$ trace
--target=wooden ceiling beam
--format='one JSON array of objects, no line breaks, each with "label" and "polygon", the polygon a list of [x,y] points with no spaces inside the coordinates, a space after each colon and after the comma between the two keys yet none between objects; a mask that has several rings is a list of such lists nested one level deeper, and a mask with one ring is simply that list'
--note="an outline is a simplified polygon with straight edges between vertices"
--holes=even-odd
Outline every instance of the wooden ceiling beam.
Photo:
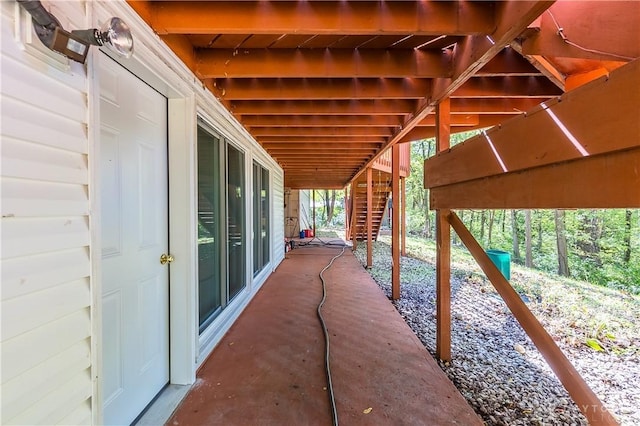
[{"label": "wooden ceiling beam", "polygon": [[515,40],[511,43],[511,47],[520,54],[527,60],[546,77],[564,92],[565,90],[565,76],[560,72],[545,58],[539,55],[525,55],[522,50],[522,46],[520,40]]},{"label": "wooden ceiling beam", "polygon": [[[426,79],[294,79],[246,79],[219,79],[207,87],[213,87],[214,93],[218,98],[228,100],[309,100],[396,99],[423,99],[430,89],[430,80]],[[473,77],[453,93],[452,97],[532,97],[547,98],[560,95],[564,92],[545,77],[539,76],[505,76],[501,77]]]},{"label": "wooden ceiling beam", "polygon": [[337,139],[333,139],[333,142],[329,142],[310,140],[303,140],[300,142],[261,142],[261,144],[266,150],[277,152],[278,150],[285,151],[289,151],[316,150],[321,151],[340,150],[361,151],[375,150],[380,147],[381,143],[371,142],[367,143],[365,142],[351,143],[341,142]]},{"label": "wooden ceiling beam", "polygon": [[399,116],[387,115],[338,115],[334,116],[324,115],[284,115],[280,116],[274,115],[241,115],[240,120],[245,126],[250,127],[256,126],[261,127],[266,127],[271,126],[278,127],[282,126],[290,128],[297,127],[325,127],[329,126],[336,127],[396,127],[401,124],[401,120]]},{"label": "wooden ceiling beam", "polygon": [[362,99],[422,99],[430,92],[430,80],[417,78],[388,78],[332,79],[320,78],[306,79],[292,78],[284,79],[268,78],[264,79],[229,78],[213,80],[214,93],[219,99],[234,100],[286,100],[309,99],[330,99],[339,100]]},{"label": "wooden ceiling beam", "polygon": [[372,100],[336,101],[286,101],[282,102],[274,101],[235,101],[230,104],[231,112],[235,114],[242,115],[248,114],[255,115],[281,115],[285,114],[300,115],[393,115],[409,114],[415,108],[416,102],[412,100]]},{"label": "wooden ceiling beam", "polygon": [[373,143],[382,144],[387,138],[380,136],[333,136],[317,135],[309,134],[311,135],[297,136],[262,136],[257,139],[261,143],[271,143],[294,144],[310,142],[311,143],[318,143],[322,144],[327,143],[356,144],[367,143]]},{"label": "wooden ceiling beam", "polygon": [[[450,131],[452,134],[491,127],[502,123],[509,119],[509,116],[491,115],[479,115],[476,124],[453,124],[455,115],[451,115],[452,122],[451,124]],[[436,128],[434,124],[433,126],[417,126],[402,139],[401,139],[399,143],[404,143],[411,142],[423,139],[427,139],[435,137]]]},{"label": "wooden ceiling beam", "polygon": [[514,98],[538,98],[547,99],[556,96],[562,95],[563,91],[545,77],[541,76],[535,76],[521,77],[510,76],[506,77],[473,77],[466,81],[461,87],[451,94],[450,98]]},{"label": "wooden ceiling beam", "polygon": [[406,3],[402,2],[352,2],[334,1],[312,2],[265,2],[253,1],[231,2],[169,1],[153,2],[151,25],[158,34],[178,33],[185,34],[304,34],[384,35],[395,34],[434,35],[449,34],[454,35],[489,34],[495,27],[493,3],[480,2],[452,2],[430,1]]},{"label": "wooden ceiling beam", "polygon": [[[522,41],[522,50],[525,55],[535,55],[615,61],[628,61],[640,57],[640,31],[629,31],[640,28],[640,2],[634,1],[607,1],[605,6],[602,2],[577,1],[556,3],[545,13],[541,16],[540,31],[528,32],[529,36]],[[558,26],[562,27],[562,33],[568,42],[564,40],[558,32]],[[579,15],[583,19],[576,19]],[[581,48],[571,44],[578,44]]]},{"label": "wooden ceiling beam", "polygon": [[478,76],[503,76],[507,75],[512,76],[532,76],[539,75],[540,71],[534,67],[531,63],[524,58],[518,52],[511,48],[506,48],[501,51],[479,70],[476,74]]},{"label": "wooden ceiling beam", "polygon": [[337,138],[354,137],[387,137],[391,135],[391,129],[383,127],[354,127],[350,128],[340,127],[295,127],[291,128],[285,127],[250,127],[249,130],[252,135],[257,138],[268,137],[280,137],[295,138],[309,136],[317,136]]},{"label": "wooden ceiling beam", "polygon": [[468,36],[455,46],[452,59],[453,67],[453,74],[451,78],[437,78],[432,87],[432,92],[423,105],[412,113],[402,127],[389,141],[372,160],[367,163],[354,177],[356,177],[364,171],[369,164],[377,159],[387,147],[399,142],[421,121],[428,115],[433,112],[437,104],[442,100],[449,97],[480,69],[484,66],[519,35],[538,17],[553,4],[554,0],[522,1],[512,1],[499,2],[496,6],[496,30],[489,36]]},{"label": "wooden ceiling beam", "polygon": [[452,74],[449,55],[439,51],[408,49],[399,50],[383,49],[362,49],[358,50],[344,49],[246,49],[239,50],[228,49],[196,49],[197,63],[195,73],[201,78],[363,78],[378,77],[401,78],[410,77],[425,78],[448,77]]},{"label": "wooden ceiling beam", "polygon": [[[496,114],[490,115],[468,114],[451,114],[450,121],[450,126],[458,127],[463,126],[475,126],[481,124],[481,121],[485,123],[490,122],[495,122],[493,123],[501,122],[512,116],[508,115],[504,115]],[[421,121],[416,127],[434,127],[436,124],[436,118],[435,114],[431,114]]]},{"label": "wooden ceiling beam", "polygon": [[451,100],[451,114],[515,114],[521,114],[539,105],[541,99],[529,98],[479,98],[473,99],[455,98]]},{"label": "wooden ceiling beam", "polygon": [[171,35],[167,35],[162,37],[163,42],[181,59],[190,70],[195,70],[197,65],[197,60],[195,50],[193,46],[186,36],[182,34],[173,34]]}]

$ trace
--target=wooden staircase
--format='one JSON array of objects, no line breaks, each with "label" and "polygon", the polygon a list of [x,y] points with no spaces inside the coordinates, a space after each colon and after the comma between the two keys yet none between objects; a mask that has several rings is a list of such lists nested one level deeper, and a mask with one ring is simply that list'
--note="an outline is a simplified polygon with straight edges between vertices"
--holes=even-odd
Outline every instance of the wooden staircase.
[{"label": "wooden staircase", "polygon": [[[363,173],[359,178],[352,183],[353,187],[353,199],[350,204],[351,208],[349,218],[349,238],[361,241],[367,239],[367,231],[366,227],[367,213],[367,194],[366,173]],[[372,232],[373,240],[377,239],[382,221],[391,191],[391,174],[378,170],[373,170],[372,201]]]},{"label": "wooden staircase", "polygon": [[[379,158],[374,161],[371,167],[372,171],[372,240],[377,240],[384,215],[392,188],[392,149],[387,149]],[[351,192],[347,207],[346,235],[349,240],[367,240],[367,173],[361,173],[356,179],[351,182]],[[400,144],[399,155],[399,173],[402,180],[410,174],[410,144]]]}]

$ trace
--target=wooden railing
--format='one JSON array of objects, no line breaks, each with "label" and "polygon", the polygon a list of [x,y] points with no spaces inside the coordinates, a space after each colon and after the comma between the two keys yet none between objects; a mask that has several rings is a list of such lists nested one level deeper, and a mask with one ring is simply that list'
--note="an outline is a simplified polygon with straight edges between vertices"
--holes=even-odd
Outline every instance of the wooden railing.
[{"label": "wooden railing", "polygon": [[[411,143],[400,144],[400,177],[407,177],[410,173],[410,155]],[[383,171],[387,173],[391,173],[392,163],[392,151],[389,147],[376,161],[373,162],[372,166],[374,169]]]}]

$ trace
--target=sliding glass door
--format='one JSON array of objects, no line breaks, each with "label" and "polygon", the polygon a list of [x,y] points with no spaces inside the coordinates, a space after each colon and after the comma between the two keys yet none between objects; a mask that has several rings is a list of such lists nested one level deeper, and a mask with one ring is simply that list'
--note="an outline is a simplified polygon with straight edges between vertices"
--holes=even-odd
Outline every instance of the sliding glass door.
[{"label": "sliding glass door", "polygon": [[221,173],[222,164],[221,159],[221,140],[199,127],[197,135],[198,149],[198,255],[199,265],[198,269],[199,285],[199,326],[201,331],[210,323],[223,306],[224,289],[226,280],[222,266],[222,240],[225,231],[221,227],[224,222],[223,218],[224,210],[221,204],[221,183],[223,175]]},{"label": "sliding glass door", "polygon": [[197,135],[198,177],[198,265],[199,328],[201,334],[215,318],[246,285],[247,268],[245,188],[245,155],[225,140],[203,126],[199,126]]},{"label": "sliding glass door", "polygon": [[227,163],[228,185],[227,195],[228,215],[228,233],[229,299],[233,298],[246,284],[246,276],[245,272],[246,266],[245,237],[245,200],[244,196],[245,188],[244,175],[245,177],[244,154],[231,145],[227,145]]},{"label": "sliding glass door", "polygon": [[253,168],[253,258],[253,268],[254,276],[264,268],[268,263],[270,259],[269,252],[269,230],[270,226],[269,217],[269,171],[254,161]]}]

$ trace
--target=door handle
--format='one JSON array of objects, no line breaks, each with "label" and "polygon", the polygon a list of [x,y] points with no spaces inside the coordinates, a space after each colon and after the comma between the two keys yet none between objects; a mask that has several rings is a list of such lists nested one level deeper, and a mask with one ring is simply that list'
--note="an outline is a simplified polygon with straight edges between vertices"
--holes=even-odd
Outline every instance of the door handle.
[{"label": "door handle", "polygon": [[160,264],[163,265],[170,263],[174,261],[174,257],[172,255],[163,253],[160,257]]}]

